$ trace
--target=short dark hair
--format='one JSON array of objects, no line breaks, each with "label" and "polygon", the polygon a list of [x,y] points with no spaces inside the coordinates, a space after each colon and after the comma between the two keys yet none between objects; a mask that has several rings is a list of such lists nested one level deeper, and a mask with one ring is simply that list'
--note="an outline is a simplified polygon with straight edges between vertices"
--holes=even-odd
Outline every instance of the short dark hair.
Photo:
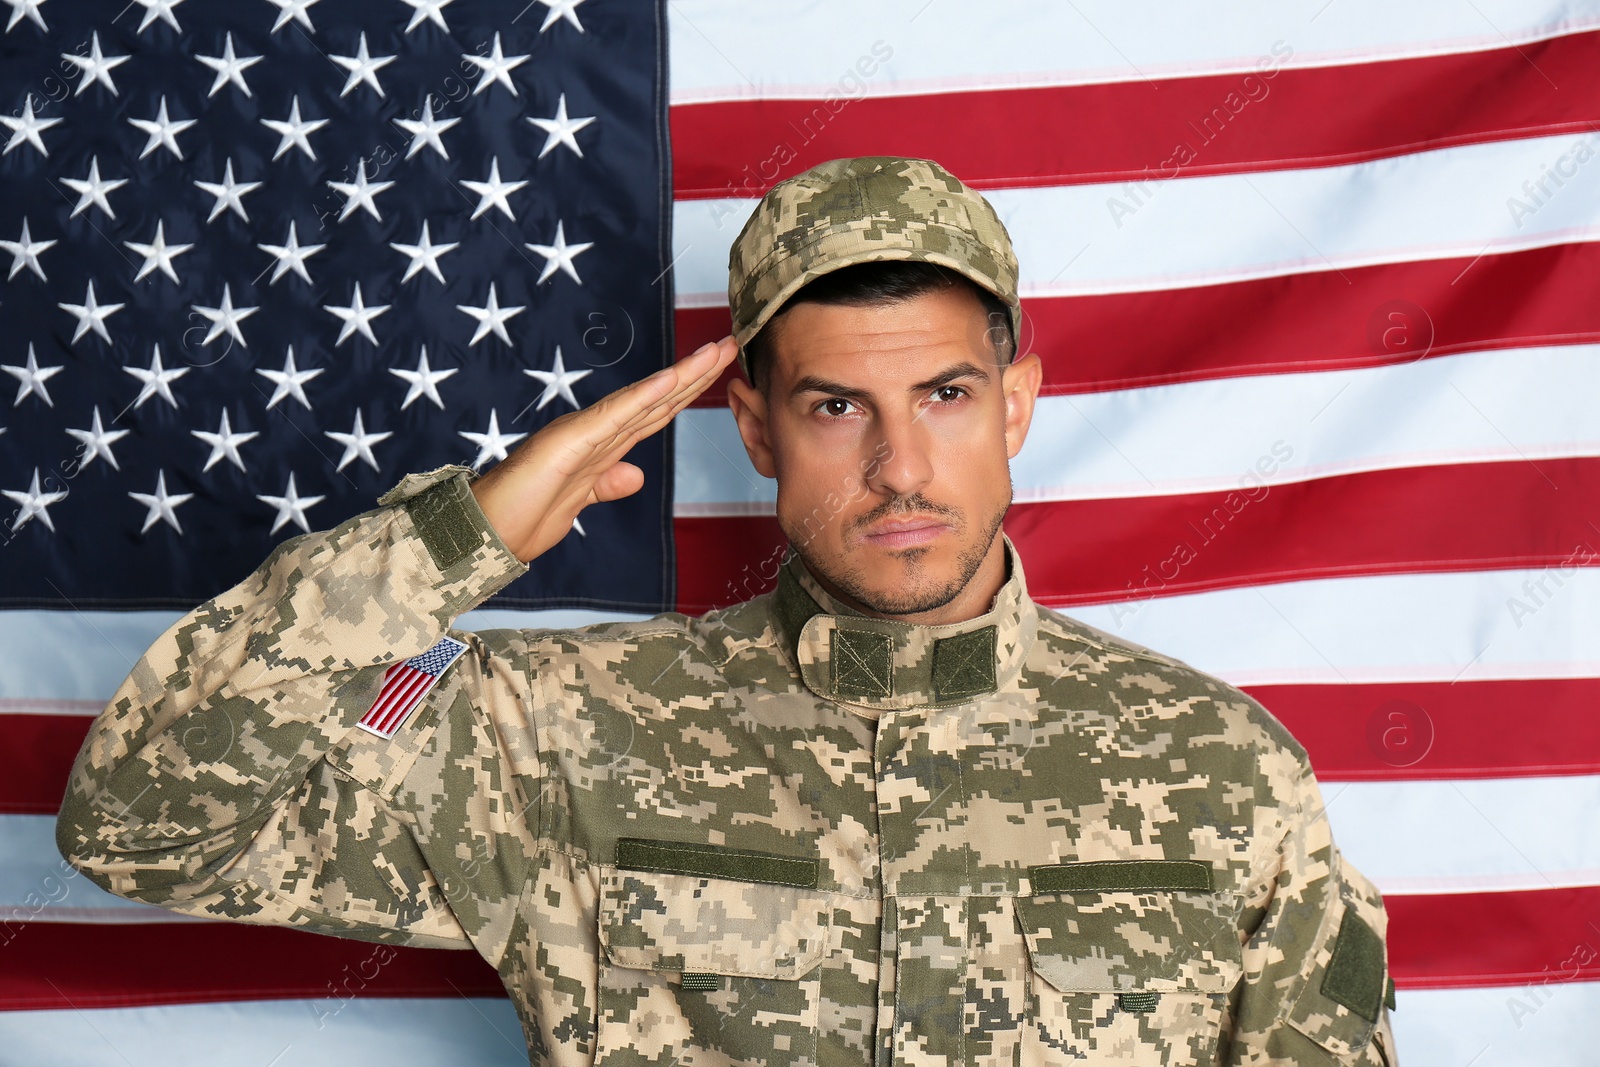
[{"label": "short dark hair", "polygon": [[1001,365],[1008,364],[1015,356],[1017,340],[1012,331],[1009,309],[999,297],[953,269],[923,261],[897,260],[868,262],[839,268],[811,281],[790,297],[780,309],[743,348],[753,386],[764,394],[767,386],[773,324],[795,305],[806,302],[837,306],[871,306],[898,302],[953,285],[966,285],[979,299],[992,332],[997,325],[1003,329],[1003,336],[992,333]]}]

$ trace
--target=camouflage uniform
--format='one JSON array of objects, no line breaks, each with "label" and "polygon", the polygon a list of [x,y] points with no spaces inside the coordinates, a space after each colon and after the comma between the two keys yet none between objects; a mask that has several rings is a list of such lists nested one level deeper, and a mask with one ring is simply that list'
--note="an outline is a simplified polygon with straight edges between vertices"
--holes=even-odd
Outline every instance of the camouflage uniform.
[{"label": "camouflage uniform", "polygon": [[470,647],[391,740],[356,729],[389,665],[430,648],[458,616],[526,570],[492,531],[458,467],[408,477],[371,512],[283,544],[248,580],[185,616],[149,649],[96,723],[77,761],[58,826],[62,852],[108,890],[180,911],[397,943],[474,948],[501,973],[535,1064],[676,1067],[734,1064],[1337,1063],[1392,1063],[1385,999],[1384,911],[1378,894],[1335,850],[1305,753],[1265,710],[1224,682],[1034,604],[1008,541],[1009,575],[987,614],[961,623],[915,625],[864,617],[833,601],[795,559],[782,566],[777,591],[722,611],[571,629],[451,632]]},{"label": "camouflage uniform", "polygon": [[[984,616],[935,627],[868,618],[835,602],[794,558],[780,568],[776,591],[723,611],[572,629],[451,633],[469,647],[391,738],[357,729],[391,665],[434,647],[456,618],[526,571],[489,525],[460,466],[406,478],[374,511],[283,544],[250,579],[184,617],[145,654],[95,725],[78,759],[57,829],[61,851],[108,890],[180,911],[414,945],[472,947],[497,968],[520,1013],[532,1063],[629,1067],[1035,1064],[1392,1063],[1385,1000],[1385,916],[1379,895],[1335,850],[1305,753],[1262,707],[1216,679],[1034,604],[1009,540],[1007,580]],[[1004,227],[986,201],[932,161],[867,157],[827,162],[769,190],[730,251],[730,307],[741,346],[810,278],[858,261],[916,259],[948,265],[999,295],[1018,329],[1017,265]]]}]

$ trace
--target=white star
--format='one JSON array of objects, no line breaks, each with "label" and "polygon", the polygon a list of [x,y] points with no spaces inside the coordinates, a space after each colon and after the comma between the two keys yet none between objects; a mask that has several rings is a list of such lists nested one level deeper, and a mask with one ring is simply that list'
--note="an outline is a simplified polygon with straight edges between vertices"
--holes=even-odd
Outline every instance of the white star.
[{"label": "white star", "polygon": [[194,185],[217,198],[207,219],[207,224],[213,221],[225,210],[231,210],[247,223],[249,218],[242,204],[242,197],[262,186],[262,182],[235,182],[231,158],[226,161],[224,176],[221,183],[214,183],[195,181]]},{"label": "white star", "polygon": [[82,470],[97,458],[104,458],[113,469],[121,470],[110,446],[129,434],[129,430],[123,429],[107,431],[103,426],[98,405],[93,408],[92,425],[86,430],[67,428],[66,432],[80,442],[78,470]]},{"label": "white star", "polygon": [[379,466],[372,452],[372,446],[392,436],[393,432],[369,433],[364,428],[362,412],[357,408],[353,427],[349,433],[326,431],[325,435],[344,446],[344,451],[335,469],[341,471],[353,460],[358,457],[377,471]]},{"label": "white star", "polygon": [[555,115],[549,119],[529,117],[528,122],[546,132],[547,138],[539,154],[541,159],[558,145],[566,145],[581,159],[583,153],[575,138],[574,134],[595,121],[595,117],[569,118],[564,92],[558,97],[558,107]]},{"label": "white star", "polygon": [[359,39],[357,54],[353,56],[330,55],[328,59],[348,72],[348,77],[340,94],[341,98],[347,94],[359,84],[368,84],[382,99],[386,96],[376,76],[378,71],[395,60],[395,55],[373,57],[369,54],[364,30]]},{"label": "white star", "polygon": [[377,220],[382,222],[382,217],[375,204],[374,197],[394,185],[395,181],[369,182],[365,173],[365,157],[358,161],[355,182],[343,182],[327,181],[327,185],[346,196],[346,201],[338,217],[341,222],[359,208],[365,210]]},{"label": "white star", "polygon": [[150,139],[138,157],[142,159],[158,147],[164,147],[173,153],[180,161],[184,158],[176,142],[176,135],[195,125],[196,120],[169,120],[165,95],[160,100],[157,116],[152,120],[128,119],[129,123],[147,134]]},{"label": "white star", "polygon": [[38,9],[46,0],[7,0],[12,9],[6,28],[8,34],[24,16],[32,21],[42,30],[48,32],[48,28],[44,22]]},{"label": "white star", "polygon": [[146,533],[157,521],[164,521],[173,527],[179,534],[184,533],[175,514],[176,507],[192,499],[193,493],[175,494],[168,494],[165,482],[164,471],[160,471],[156,488],[154,494],[145,494],[134,492],[127,493],[132,498],[149,509],[140,533]]},{"label": "white star", "polygon": [[412,135],[413,139],[405,157],[409,159],[424,147],[430,147],[436,150],[442,158],[449,159],[448,153],[443,144],[440,135],[461,121],[460,117],[440,120],[435,118],[432,107],[432,93],[425,100],[423,112],[419,120],[395,119],[395,124]]},{"label": "white star", "polygon": [[164,221],[158,220],[157,230],[151,243],[145,244],[128,241],[122,242],[129,248],[144,257],[144,261],[134,279],[137,283],[153,271],[159,269],[176,283],[180,281],[172,265],[172,259],[192,249],[194,244],[167,245],[164,238]]},{"label": "white star", "polygon": [[389,310],[389,305],[366,306],[363,301],[360,282],[356,281],[354,288],[354,294],[351,304],[346,306],[323,305],[324,309],[341,320],[342,325],[335,343],[336,348],[353,334],[358,332],[371,343],[377,345],[377,340],[371,328],[372,320]]},{"label": "white star", "polygon": [[576,408],[581,407],[572,390],[571,385],[594,372],[592,368],[579,371],[570,371],[565,368],[560,345],[555,348],[554,362],[551,371],[524,370],[525,374],[538,380],[545,386],[537,403],[536,410],[541,410],[558,396]]},{"label": "white star", "polygon": [[262,244],[256,246],[275,257],[276,262],[269,284],[274,284],[286,273],[292,270],[306,282],[311,283],[311,278],[305,265],[305,260],[326,248],[325,244],[300,245],[297,238],[296,223],[291,221],[286,244],[281,246]]},{"label": "white star", "polygon": [[305,514],[305,510],[323,501],[325,496],[300,497],[296,489],[294,473],[290,473],[284,496],[256,495],[257,499],[277,509],[277,514],[269,533],[274,533],[287,522],[291,520],[305,532],[311,532]]},{"label": "white star", "polygon": [[0,115],[0,123],[13,131],[0,155],[5,155],[22,143],[27,142],[37,149],[42,155],[49,157],[39,132],[65,121],[61,118],[40,119],[32,108],[32,93],[26,95],[24,111],[20,118],[7,115]]},{"label": "white star", "polygon": [[0,493],[21,507],[10,528],[13,533],[33,518],[37,517],[54,533],[55,528],[47,510],[49,506],[66,498],[68,491],[64,489],[49,493],[41,492],[39,472],[35,466],[29,488],[25,491],[4,490]]},{"label": "white star", "polygon": [[502,434],[498,426],[497,411],[492,408],[487,432],[481,434],[463,430],[458,434],[479,446],[479,452],[472,465],[473,469],[477,470],[489,459],[503,460],[507,458],[507,447],[529,435],[525,433],[511,434]]},{"label": "white star", "polygon": [[558,220],[557,234],[552,245],[542,245],[528,242],[524,247],[546,258],[546,262],[536,284],[542,283],[548,279],[559,269],[567,274],[581,285],[582,281],[575,269],[573,261],[576,256],[593,247],[593,242],[586,242],[572,245],[568,245],[565,240],[563,223]]},{"label": "white star", "polygon": [[92,331],[108,343],[111,339],[104,320],[125,306],[121,303],[101,305],[97,302],[92,279],[88,284],[84,304],[58,303],[58,307],[75,316],[78,320],[71,342],[75,344],[86,333]]},{"label": "white star", "polygon": [[510,306],[502,308],[498,302],[495,282],[491,282],[486,305],[479,307],[458,304],[457,309],[476,320],[477,327],[469,343],[469,347],[476,344],[491,332],[508,346],[512,343],[505,326],[508,320],[525,310],[525,306]]},{"label": "white star", "polygon": [[133,406],[136,411],[146,400],[158,395],[173,407],[177,408],[177,402],[171,390],[171,383],[186,374],[192,368],[184,367],[169,369],[163,367],[159,345],[154,345],[150,368],[123,367],[124,371],[140,381],[141,387]]},{"label": "white star", "polygon": [[437,389],[437,384],[459,372],[459,367],[435,371],[430,368],[426,347],[422,346],[419,360],[415,370],[405,370],[397,368],[389,368],[390,372],[408,383],[408,390],[402,405],[403,411],[414,401],[424,396],[439,408],[444,409],[445,405]]},{"label": "white star", "polygon": [[280,135],[281,140],[272,158],[274,162],[292,147],[299,147],[313,162],[318,158],[308,142],[309,135],[328,124],[329,120],[324,119],[309,121],[302,120],[297,95],[292,98],[291,110],[285,121],[262,119],[261,123]]},{"label": "white star", "polygon": [[269,410],[286,397],[291,397],[299,402],[309,411],[312,407],[304,391],[304,385],[324,372],[324,368],[305,370],[297,370],[293,348],[289,346],[282,370],[256,369],[257,373],[274,383],[274,391],[266,406]]},{"label": "white star", "polygon": [[404,31],[407,35],[424,21],[434,21],[442,31],[448,33],[449,29],[442,14],[442,9],[455,0],[403,0],[401,1],[414,9],[411,18]]},{"label": "white star", "polygon": [[221,56],[208,56],[198,55],[194,58],[215,72],[215,77],[207,95],[208,99],[230,82],[248,97],[253,95],[243,76],[244,71],[263,60],[263,56],[252,56],[240,57],[235,54],[230,31],[225,35],[225,47]]},{"label": "white star", "polygon": [[182,32],[181,27],[175,17],[173,9],[185,0],[134,0],[146,9],[136,32],[140,34],[158,19],[170,25],[175,31]]},{"label": "white star", "polygon": [[507,201],[508,195],[519,190],[529,184],[528,179],[512,182],[502,182],[498,170],[498,160],[497,156],[492,159],[490,176],[483,182],[464,180],[460,183],[481,197],[470,218],[476,219],[491,207],[496,207],[512,220],[516,218]]},{"label": "white star", "polygon": [[37,363],[33,345],[29,343],[27,363],[21,366],[15,365],[0,366],[0,369],[16,378],[19,384],[13,407],[17,406],[29,395],[35,393],[49,406],[53,408],[53,402],[43,382],[61,371],[63,367],[59,365],[41,368]]},{"label": "white star", "polygon": [[110,75],[111,71],[128,60],[130,56],[104,56],[100,49],[97,30],[92,34],[91,51],[88,57],[72,53],[60,53],[62,58],[77,67],[83,72],[83,77],[73,95],[79,95],[95,82],[103,84],[114,96],[118,96],[118,91]]},{"label": "white star", "polygon": [[115,214],[112,210],[106,198],[108,194],[126,184],[128,179],[104,180],[99,176],[97,155],[91,157],[91,167],[86,177],[82,180],[63,178],[62,183],[81,195],[70,217],[75,217],[92,205],[103,211],[108,217],[115,218]]},{"label": "white star", "polygon": [[403,284],[422,270],[426,270],[444,284],[445,280],[437,260],[443,255],[459,247],[459,242],[437,244],[431,243],[428,221],[423,221],[421,234],[416,244],[391,243],[389,247],[409,257],[410,262],[401,280]]},{"label": "white star", "polygon": [[38,256],[56,244],[56,240],[35,242],[31,238],[28,221],[25,216],[21,233],[16,241],[0,241],[0,249],[10,253],[14,257],[7,279],[13,278],[24,267],[31,270],[42,280],[48,280],[38,261]]},{"label": "white star", "polygon": [[462,58],[475,65],[483,72],[473,95],[479,94],[496,82],[503,84],[515,97],[519,94],[509,75],[510,71],[519,66],[531,57],[527,54],[507,57],[502,53],[500,33],[495,32],[492,51],[488,57],[463,52]]},{"label": "white star", "polygon": [[541,34],[560,19],[564,19],[574,26],[580,33],[584,32],[584,28],[578,18],[575,9],[586,0],[538,0],[549,9],[540,30]]},{"label": "white star", "polygon": [[147,400],[158,395],[173,407],[177,408],[177,402],[171,390],[171,383],[186,374],[192,368],[184,367],[168,369],[163,367],[159,345],[154,345],[150,368],[123,367],[124,371],[140,381],[141,387],[132,407],[136,410]]},{"label": "white star", "polygon": [[212,449],[201,471],[209,471],[213,465],[225,458],[243,471],[247,470],[238,450],[240,445],[260,436],[258,432],[236,432],[232,430],[228,411],[223,409],[218,430],[214,433],[201,430],[194,430],[190,432]]},{"label": "white star", "polygon": [[191,309],[212,323],[201,343],[206,346],[225,332],[243,347],[248,347],[239,326],[242,321],[259,311],[259,306],[252,306],[235,308],[231,299],[231,286],[225,282],[223,299],[218,307],[205,307],[193,304]]},{"label": "white star", "polygon": [[266,0],[281,10],[269,33],[275,33],[292,20],[300,23],[306,31],[314,33],[315,29],[308,15],[308,9],[321,0]]}]

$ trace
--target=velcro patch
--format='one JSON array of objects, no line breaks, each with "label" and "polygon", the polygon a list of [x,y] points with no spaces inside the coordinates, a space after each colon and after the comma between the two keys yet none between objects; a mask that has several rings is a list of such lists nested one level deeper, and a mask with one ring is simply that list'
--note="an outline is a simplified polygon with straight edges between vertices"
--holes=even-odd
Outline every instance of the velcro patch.
[{"label": "velcro patch", "polygon": [[812,889],[818,886],[819,860],[815,857],[793,857],[706,844],[663,842],[625,838],[617,840],[616,859],[618,869],[718,878]]},{"label": "velcro patch", "polygon": [[468,648],[465,643],[447,636],[425,652],[390,667],[386,672],[381,690],[370,709],[357,724],[359,728],[381,737],[392,738],[404,722],[436,684],[444,672]]},{"label": "velcro patch", "polygon": [[1030,868],[1030,882],[1034,894],[1116,891],[1208,891],[1213,890],[1213,870],[1208,864],[1198,861],[1160,860],[1092,861],[1034,866]]},{"label": "velcro patch", "polygon": [[1376,1022],[1386,992],[1384,950],[1383,939],[1353,911],[1347,909],[1343,915],[1321,986],[1323,994],[1370,1022]]}]

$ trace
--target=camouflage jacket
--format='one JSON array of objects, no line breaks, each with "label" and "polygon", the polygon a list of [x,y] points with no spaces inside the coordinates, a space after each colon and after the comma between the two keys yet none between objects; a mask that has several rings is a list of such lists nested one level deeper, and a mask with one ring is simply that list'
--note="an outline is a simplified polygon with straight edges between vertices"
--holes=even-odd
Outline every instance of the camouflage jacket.
[{"label": "camouflage jacket", "polygon": [[1086,1063],[1393,1064],[1385,1002],[1385,916],[1380,896],[1336,851],[1304,751],[1258,703],[1194,669],[1034,604],[1009,541],[1009,577],[985,616],[932,627],[863,617],[833,601],[795,559],[782,565],[777,591],[694,619],[680,614],[566,630],[448,631],[469,647],[390,739],[357,728],[390,665],[435,646],[457,617],[526,570],[488,526],[460,466],[408,477],[374,509],[327,531],[287,540],[244,583],[191,611],[148,649],[95,724],[78,758],[57,828],[62,853],[108,890],[184,912],[397,943],[473,948],[497,968],[520,1014],[532,1063],[616,1067]]}]

